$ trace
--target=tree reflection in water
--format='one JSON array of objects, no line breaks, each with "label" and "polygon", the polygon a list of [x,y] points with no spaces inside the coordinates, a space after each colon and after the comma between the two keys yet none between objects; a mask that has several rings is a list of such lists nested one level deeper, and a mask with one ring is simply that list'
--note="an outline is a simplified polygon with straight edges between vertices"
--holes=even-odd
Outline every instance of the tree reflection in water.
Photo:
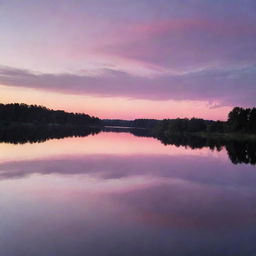
[{"label": "tree reflection in water", "polygon": [[182,146],[194,149],[209,148],[213,150],[221,151],[224,147],[226,149],[230,160],[234,164],[238,164],[242,163],[247,164],[256,165],[256,141],[250,140],[237,140],[227,139],[219,137],[215,138],[209,137],[204,137],[193,135],[176,134],[172,136],[164,137],[159,137],[153,136],[150,130],[140,129],[118,128],[110,127],[101,129],[99,128],[92,128],[81,126],[35,126],[16,126],[5,128],[0,128],[0,142],[17,144],[32,143],[39,143],[51,139],[59,139],[67,137],[82,137],[98,133],[102,131],[107,132],[128,132],[139,137],[153,137],[161,141],[165,145],[174,145],[178,147]]}]

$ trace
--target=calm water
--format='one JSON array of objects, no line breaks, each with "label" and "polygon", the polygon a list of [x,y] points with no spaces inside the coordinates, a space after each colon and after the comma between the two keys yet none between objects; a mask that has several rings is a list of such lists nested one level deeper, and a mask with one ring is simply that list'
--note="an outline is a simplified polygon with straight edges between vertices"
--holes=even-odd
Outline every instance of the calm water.
[{"label": "calm water", "polygon": [[0,142],[0,255],[7,256],[95,256],[103,255],[116,256],[170,255],[179,256],[216,256],[256,256],[256,166],[248,164],[232,164],[225,149],[212,151],[208,148],[193,149],[171,145],[165,146],[155,139],[139,137],[126,133],[103,132],[96,135],[78,138],[55,139],[40,143],[17,145]]}]

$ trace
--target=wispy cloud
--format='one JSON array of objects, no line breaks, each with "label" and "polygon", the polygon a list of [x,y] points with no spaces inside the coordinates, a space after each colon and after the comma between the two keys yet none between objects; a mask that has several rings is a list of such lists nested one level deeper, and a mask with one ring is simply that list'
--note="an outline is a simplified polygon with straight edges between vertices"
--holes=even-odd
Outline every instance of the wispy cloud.
[{"label": "wispy cloud", "polygon": [[163,75],[150,78],[132,75],[124,72],[108,69],[103,70],[97,75],[89,76],[89,75],[65,73],[59,74],[54,74],[36,73],[28,70],[16,69],[8,67],[0,67],[0,84],[7,86],[12,86],[45,90],[63,93],[95,95],[105,97],[122,97],[138,99],[163,100],[202,100],[211,102],[216,101],[223,105],[254,105],[256,92],[255,83],[256,78],[255,65],[247,66],[227,68],[216,68],[216,67],[194,70],[195,71],[181,73],[176,75],[165,73]]}]

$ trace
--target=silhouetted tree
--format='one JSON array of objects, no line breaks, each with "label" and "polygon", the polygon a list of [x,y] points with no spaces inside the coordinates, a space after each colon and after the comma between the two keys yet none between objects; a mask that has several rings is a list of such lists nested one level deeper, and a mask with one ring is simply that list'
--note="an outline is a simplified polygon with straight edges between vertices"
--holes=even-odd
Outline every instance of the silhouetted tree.
[{"label": "silhouetted tree", "polygon": [[61,124],[84,125],[99,125],[101,121],[100,122],[100,118],[92,117],[86,114],[76,113],[70,113],[60,110],[54,110],[48,109],[42,106],[21,104],[16,103],[14,104],[0,104],[0,122],[3,124],[14,123],[12,122],[19,123],[44,124]]},{"label": "silhouetted tree", "polygon": [[239,131],[244,132],[248,131],[249,125],[250,116],[251,112],[251,109],[248,108],[246,109],[239,107],[235,107],[228,115],[228,126],[231,131]]},{"label": "silhouetted tree", "polygon": [[207,131],[210,132],[214,132],[221,133],[225,131],[225,122],[219,121],[214,121],[210,122],[207,128]]},{"label": "silhouetted tree", "polygon": [[256,133],[256,108],[252,108],[250,112],[249,121],[248,127],[250,132],[252,132]]}]

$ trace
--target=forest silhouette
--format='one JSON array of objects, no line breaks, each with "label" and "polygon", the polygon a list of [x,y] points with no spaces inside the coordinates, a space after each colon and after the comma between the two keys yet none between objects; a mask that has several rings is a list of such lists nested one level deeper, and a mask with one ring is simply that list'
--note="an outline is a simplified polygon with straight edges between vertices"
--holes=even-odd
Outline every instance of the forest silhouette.
[{"label": "forest silhouette", "polygon": [[34,105],[16,104],[0,104],[0,142],[17,144],[30,143],[37,143],[56,138],[59,139],[67,137],[81,137],[96,134],[102,131],[107,132],[129,132],[136,136],[148,137],[152,137],[159,140],[165,145],[171,145],[187,147],[194,149],[198,149],[206,147],[219,151],[224,148],[227,150],[231,162],[235,164],[243,163],[256,165],[256,142],[255,138],[256,130],[256,108],[248,109],[236,107],[229,113],[227,121],[213,121],[196,118],[189,119],[183,118],[158,120],[152,119],[136,119],[132,121],[126,120],[101,120],[86,114],[76,113],[70,113],[58,110],[53,110],[40,106]]}]

